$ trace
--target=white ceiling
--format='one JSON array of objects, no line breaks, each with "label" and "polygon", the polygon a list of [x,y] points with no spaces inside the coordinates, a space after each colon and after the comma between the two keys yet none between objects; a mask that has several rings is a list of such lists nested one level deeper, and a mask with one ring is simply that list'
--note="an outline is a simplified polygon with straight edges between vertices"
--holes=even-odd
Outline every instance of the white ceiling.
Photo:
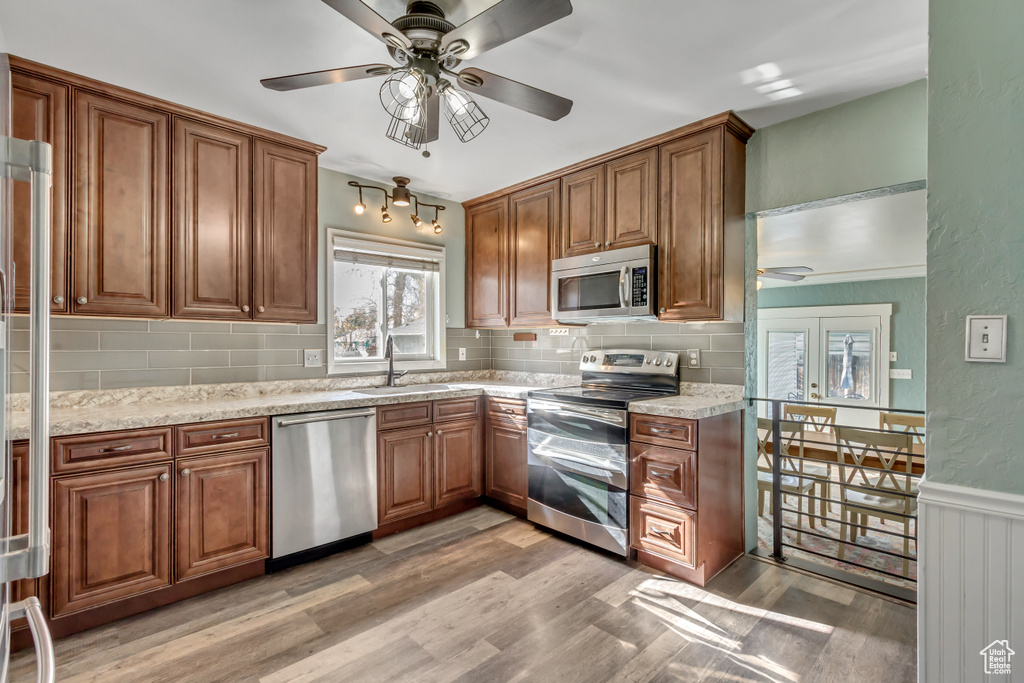
[{"label": "white ceiling", "polygon": [[815,271],[797,284],[764,277],[763,287],[791,286],[837,282],[924,276],[926,260],[926,189],[894,195],[848,202],[831,206],[758,219],[758,268],[806,266]]},{"label": "white ceiling", "polygon": [[[328,146],[320,164],[380,181],[399,174],[412,177],[414,189],[461,201],[732,108],[756,128],[924,77],[927,57],[927,0],[703,0],[576,0],[568,17],[465,63],[543,88],[576,101],[571,115],[552,123],[489,100],[480,100],[492,123],[477,140],[460,144],[445,122],[429,159],[384,138],[388,118],[378,100],[379,81],[370,80],[283,93],[262,89],[260,78],[390,60],[384,46],[319,0],[0,0],[0,24],[13,54]],[[741,72],[771,61],[804,95],[775,102],[742,81]],[[496,0],[442,0],[455,24],[493,4]],[[368,0],[389,21],[403,12],[403,0]]]}]

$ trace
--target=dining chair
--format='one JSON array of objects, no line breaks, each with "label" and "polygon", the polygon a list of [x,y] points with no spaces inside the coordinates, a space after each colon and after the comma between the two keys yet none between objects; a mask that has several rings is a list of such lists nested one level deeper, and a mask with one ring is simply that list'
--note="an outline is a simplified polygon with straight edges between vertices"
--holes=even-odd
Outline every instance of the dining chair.
[{"label": "dining chair", "polygon": [[881,412],[879,416],[880,429],[891,431],[898,431],[913,434],[912,438],[915,443],[922,445],[925,443],[925,415]]},{"label": "dining chair", "polygon": [[[758,418],[758,515],[764,516],[765,494],[771,494],[773,489],[773,467],[772,454],[768,452],[767,447],[772,438],[772,419]],[[797,495],[797,543],[801,543],[804,511],[805,504],[809,515],[811,511],[810,500],[805,496],[813,489],[814,480],[797,476],[790,458],[783,456],[783,472],[789,471],[794,473],[781,476],[781,485],[784,501],[786,495]],[[782,453],[787,453],[794,442],[799,444],[798,452],[801,459],[803,455],[803,424],[784,421],[780,422],[782,443],[779,449]],[[775,515],[776,501],[772,498],[769,512]],[[815,517],[809,516],[810,528],[815,528]]]},{"label": "dining chair", "polygon": [[[834,432],[837,409],[833,407],[785,404],[783,411],[786,419],[802,422],[812,431],[829,437],[828,442],[834,444]],[[802,472],[817,479],[819,491],[819,511],[820,517],[827,518],[827,511],[833,510],[833,500],[831,492],[831,487],[833,472],[831,462],[813,460],[802,461]]]},{"label": "dining chair", "polygon": [[[883,521],[890,520],[903,525],[903,556],[909,556],[911,538],[916,549],[917,524],[913,524],[913,536],[910,524],[915,520],[918,505],[916,477],[911,476],[913,459],[911,451],[913,436],[909,433],[886,433],[847,427],[836,427],[837,452],[839,456],[841,516],[839,559],[844,560],[849,528],[850,541],[855,542],[858,535],[865,535],[867,522],[873,517]],[[909,558],[903,557],[903,576],[909,575]],[[878,464],[866,469],[868,460],[877,459]]]}]

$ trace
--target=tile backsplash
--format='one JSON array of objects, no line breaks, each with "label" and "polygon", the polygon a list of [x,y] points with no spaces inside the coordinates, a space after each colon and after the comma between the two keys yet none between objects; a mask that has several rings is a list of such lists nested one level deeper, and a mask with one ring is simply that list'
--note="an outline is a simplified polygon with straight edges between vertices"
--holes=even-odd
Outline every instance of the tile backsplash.
[{"label": "tile backsplash", "polygon": [[[326,378],[326,367],[306,368],[302,365],[303,349],[326,349],[326,325],[308,325],[183,321],[155,321],[54,316],[51,320],[51,389],[55,391]],[[635,348],[680,351],[701,348],[701,370],[681,369],[683,381],[744,384],[743,323],[612,323],[569,329],[569,335],[555,336],[545,329],[528,330],[537,334],[536,342],[514,341],[513,334],[525,330],[472,330],[456,328],[447,329],[447,371],[496,370],[576,374],[583,349]],[[12,392],[25,392],[28,388],[28,318],[13,315],[11,336]],[[459,348],[466,348],[466,360],[459,361]]]}]

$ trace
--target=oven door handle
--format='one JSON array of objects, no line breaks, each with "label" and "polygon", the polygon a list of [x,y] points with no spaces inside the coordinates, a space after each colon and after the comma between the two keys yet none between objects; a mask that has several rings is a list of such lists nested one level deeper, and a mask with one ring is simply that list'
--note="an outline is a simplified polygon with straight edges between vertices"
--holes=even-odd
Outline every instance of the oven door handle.
[{"label": "oven door handle", "polygon": [[622,468],[609,465],[610,461],[597,458],[581,457],[571,454],[555,450],[552,450],[540,445],[532,447],[535,453],[544,457],[561,461],[566,461],[581,464],[612,473],[622,473]]},{"label": "oven door handle", "polygon": [[626,426],[625,411],[621,411],[575,405],[570,405],[534,399],[527,402],[530,407],[549,412],[561,412],[594,418],[607,423],[622,427]]},{"label": "oven door handle", "polygon": [[619,287],[620,307],[623,309],[629,309],[631,303],[630,298],[630,281],[628,275],[630,271],[630,267],[626,265],[621,267],[619,279]]}]

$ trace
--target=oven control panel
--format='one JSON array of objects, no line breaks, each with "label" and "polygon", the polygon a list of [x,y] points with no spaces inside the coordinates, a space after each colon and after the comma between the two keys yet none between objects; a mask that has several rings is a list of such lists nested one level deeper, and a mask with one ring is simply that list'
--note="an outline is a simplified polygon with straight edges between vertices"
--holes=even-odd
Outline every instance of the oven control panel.
[{"label": "oven control panel", "polygon": [[648,374],[673,375],[678,372],[679,354],[674,352],[643,350],[592,350],[583,352],[580,367],[581,371],[632,374]]}]

